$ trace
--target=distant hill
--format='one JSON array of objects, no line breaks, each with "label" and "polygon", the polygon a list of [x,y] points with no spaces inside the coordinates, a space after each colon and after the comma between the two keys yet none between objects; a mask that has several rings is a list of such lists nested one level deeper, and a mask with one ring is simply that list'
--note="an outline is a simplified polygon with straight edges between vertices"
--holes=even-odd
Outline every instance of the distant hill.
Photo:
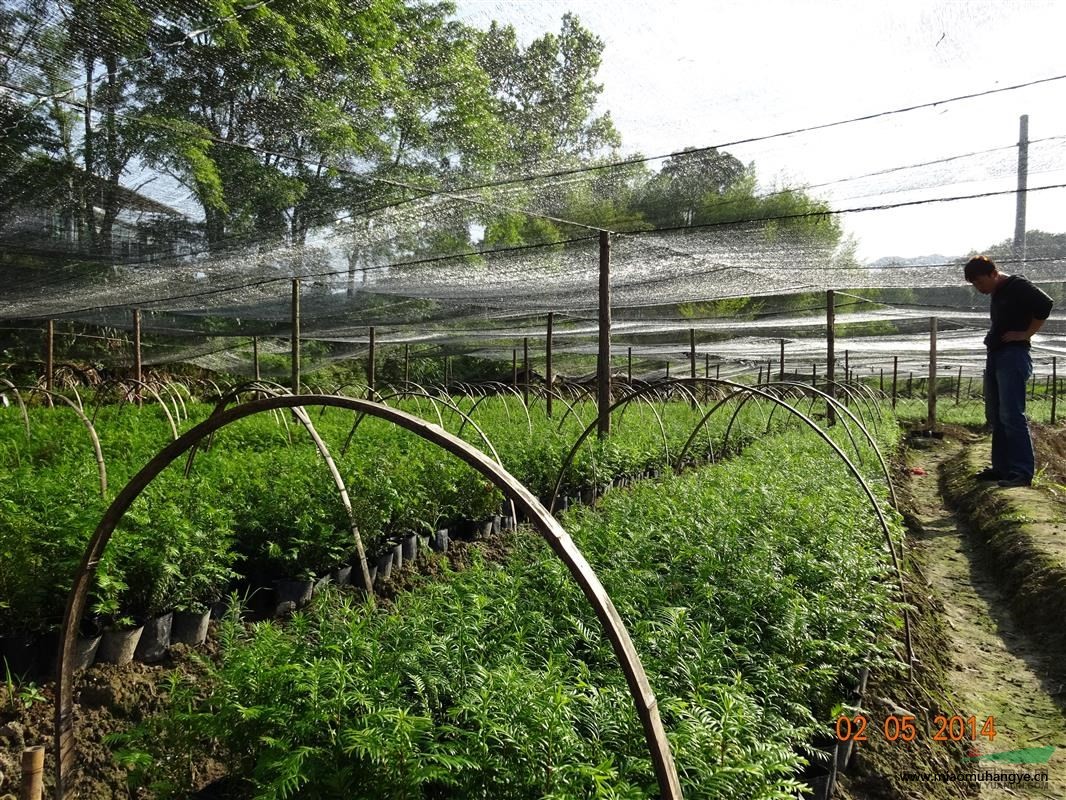
[{"label": "distant hill", "polygon": [[913,266],[933,266],[954,263],[958,257],[951,257],[938,254],[912,257],[887,256],[879,258],[866,264],[866,266],[873,268],[887,268],[906,265]]}]

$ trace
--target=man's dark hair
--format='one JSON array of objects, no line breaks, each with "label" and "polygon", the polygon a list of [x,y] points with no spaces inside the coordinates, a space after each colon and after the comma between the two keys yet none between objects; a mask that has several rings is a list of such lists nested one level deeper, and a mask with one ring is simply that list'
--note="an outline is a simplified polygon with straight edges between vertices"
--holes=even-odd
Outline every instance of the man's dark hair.
[{"label": "man's dark hair", "polygon": [[992,274],[997,268],[993,261],[988,257],[983,255],[972,258],[968,261],[964,268],[964,276],[966,281],[972,282],[975,278]]}]

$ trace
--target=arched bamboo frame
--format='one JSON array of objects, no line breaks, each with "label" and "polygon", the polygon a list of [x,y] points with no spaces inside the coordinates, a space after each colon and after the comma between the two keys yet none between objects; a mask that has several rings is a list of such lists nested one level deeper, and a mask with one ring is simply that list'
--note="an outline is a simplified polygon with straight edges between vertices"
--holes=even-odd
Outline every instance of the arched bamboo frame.
[{"label": "arched bamboo frame", "polygon": [[[32,393],[36,392],[48,396],[49,400],[58,399],[71,408],[86,429],[90,438],[97,466],[101,497],[106,499],[107,491],[107,475],[105,462],[99,437],[93,423],[78,405],[71,399],[60,393],[47,390],[37,386],[22,387],[22,391]],[[12,390],[18,395],[19,389],[5,380],[1,379],[9,388],[5,390],[0,390],[0,395]],[[26,424],[27,437],[30,437],[28,415],[23,418]],[[19,397],[20,404],[25,414],[25,407]]]},{"label": "arched bamboo frame", "polygon": [[344,397],[315,395],[290,395],[264,398],[230,408],[198,424],[162,449],[125,485],[103,515],[88,544],[69,595],[61,633],[55,700],[55,770],[56,800],[65,799],[67,781],[74,768],[76,739],[73,716],[73,662],[77,633],[95,570],[121,518],[146,487],[169,465],[200,440],[219,429],[242,418],[273,409],[328,405],[372,415],[397,425],[437,445],[464,461],[492,482],[519,507],[565,565],[596,612],[625,675],[643,729],[662,800],[679,800],[683,797],[669,742],[660,718],[656,698],[624,622],[594,572],[565,529],[542,506],[532,492],[488,456],[457,437],[407,413],[373,402]]},{"label": "arched bamboo frame", "polygon": [[[874,452],[883,470],[890,494],[892,507],[898,508],[898,501],[888,465],[868,426],[864,424],[849,408],[827,394],[808,384],[797,382],[784,381],[772,383],[768,386],[780,386],[791,387],[799,391],[811,393],[833,404],[835,408],[853,421],[866,438]],[[854,439],[849,430],[848,434],[854,444]],[[771,420],[776,408],[770,411]],[[861,454],[859,458],[861,464]]]},{"label": "arched bamboo frame", "polygon": [[25,403],[22,398],[21,394],[17,387],[12,383],[4,378],[0,378],[0,383],[8,387],[8,390],[0,391],[0,395],[5,394],[10,391],[14,394],[22,415],[27,440],[29,441],[31,437],[29,415]]},{"label": "arched bamboo frame", "polygon": [[[372,586],[365,551],[345,482],[327,445],[316,429],[306,409],[302,407],[294,407],[291,411],[307,432],[326,466],[345,510],[356,550],[361,586],[369,592]],[[254,381],[253,382],[232,388],[218,403],[210,416],[215,416],[224,412],[227,405],[238,397],[242,391],[253,391],[274,397],[289,395],[289,389],[274,383],[272,388],[263,388],[270,382]],[[194,458],[198,448],[196,443],[190,449],[184,472],[185,478],[191,474]],[[271,413],[278,413],[275,408]]]}]

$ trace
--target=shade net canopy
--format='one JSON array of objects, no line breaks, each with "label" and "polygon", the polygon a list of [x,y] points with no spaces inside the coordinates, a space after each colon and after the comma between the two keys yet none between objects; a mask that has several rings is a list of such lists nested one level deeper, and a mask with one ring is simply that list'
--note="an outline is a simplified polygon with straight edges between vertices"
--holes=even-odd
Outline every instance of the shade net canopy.
[{"label": "shade net canopy", "polygon": [[[673,149],[640,153],[613,121],[598,71],[613,45],[577,16],[560,12],[552,30],[530,32],[531,19],[489,21],[483,9],[368,0],[357,3],[122,0],[0,0],[0,330],[8,363],[38,359],[42,327],[55,320],[61,358],[119,368],[130,365],[134,308],[140,313],[144,365],[190,364],[221,372],[251,373],[253,350],[280,372],[289,349],[295,281],[308,369],[367,356],[372,325],[377,346],[430,358],[461,354],[513,363],[525,345],[543,368],[547,314],[555,314],[554,347],[562,370],[588,375],[595,362],[601,269],[609,265],[615,368],[647,375],[689,373],[694,336],[698,374],[738,375],[784,357],[797,375],[826,363],[826,291],[836,291],[837,344],[857,372],[928,367],[930,317],[938,319],[941,366],[975,375],[982,367],[988,301],[963,282],[961,267],[972,253],[989,252],[1006,272],[1021,272],[1061,301],[1066,274],[1066,234],[1032,228],[1023,251],[1013,240],[1019,185],[1018,109],[1058,104],[1066,79],[1035,64],[1006,80],[982,85],[959,71],[919,96],[852,97],[824,119],[749,116],[766,128],[737,127]],[[971,232],[970,245],[920,257],[862,257],[862,221],[948,230],[991,209],[1001,223]],[[1035,219],[1066,201],[1066,120],[1026,134],[1024,196]],[[1033,345],[1038,370],[1066,348],[1066,328],[1054,315]],[[761,99],[723,91],[718,111],[728,115]],[[658,108],[649,95],[649,115],[697,113],[696,95],[690,108]]]}]

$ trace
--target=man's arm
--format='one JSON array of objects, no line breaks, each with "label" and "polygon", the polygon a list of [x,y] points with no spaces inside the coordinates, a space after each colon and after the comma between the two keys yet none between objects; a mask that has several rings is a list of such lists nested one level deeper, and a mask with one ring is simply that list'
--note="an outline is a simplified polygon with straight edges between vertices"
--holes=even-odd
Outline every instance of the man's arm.
[{"label": "man's arm", "polygon": [[1025,331],[1009,331],[1003,334],[1001,338],[1002,342],[1009,342],[1028,341],[1034,334],[1040,330],[1046,320],[1033,318]]}]

